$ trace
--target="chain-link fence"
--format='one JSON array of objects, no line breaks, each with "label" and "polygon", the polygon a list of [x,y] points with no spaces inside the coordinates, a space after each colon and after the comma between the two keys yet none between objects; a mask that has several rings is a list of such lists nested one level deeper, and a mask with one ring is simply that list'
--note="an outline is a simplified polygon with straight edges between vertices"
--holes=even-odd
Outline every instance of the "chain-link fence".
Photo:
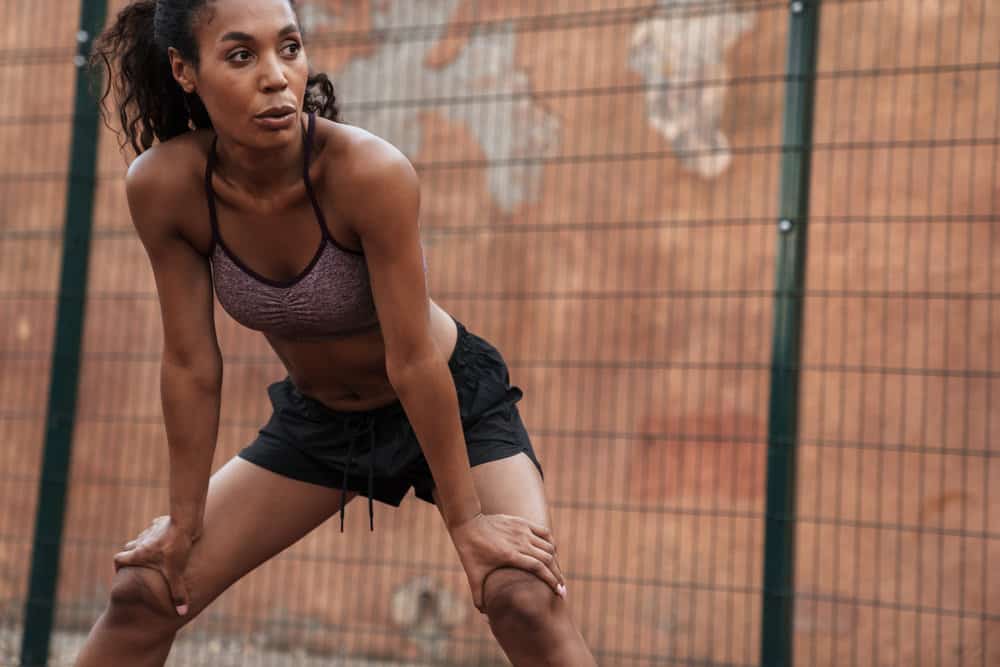
[{"label": "chain-link fence", "polygon": [[[332,76],[345,119],[388,139],[408,155],[421,175],[423,228],[432,298],[501,348],[526,396],[520,406],[543,465],[574,616],[602,665],[760,665],[764,606],[765,519],[792,526],[793,590],[776,590],[797,665],[990,665],[1000,662],[1000,580],[988,564],[1000,561],[997,424],[1000,372],[998,225],[1000,114],[1000,6],[990,0],[825,0],[820,7],[811,147],[788,142],[789,104],[804,78],[789,75],[797,20],[820,4],[733,0],[490,2],[483,0],[298,0],[311,64]],[[96,174],[88,178],[72,148],[96,117],[92,106],[73,112],[82,15],[78,3],[1,1],[0,82],[8,100],[0,116],[0,430],[7,442],[0,471],[0,663],[17,665],[34,541],[60,555],[52,665],[66,665],[106,601],[116,548],[166,509],[166,447],[157,391],[161,333],[152,274],[130,223],[123,190],[124,161],[113,135],[102,128]],[[399,510],[381,510],[374,535],[349,511],[346,534],[326,525],[237,584],[180,634],[170,665],[505,664],[482,617],[472,608],[461,569],[435,510],[409,498]],[[73,182],[94,187],[78,396],[68,422],[49,394],[56,339],[61,267],[69,191]],[[216,311],[226,370],[216,467],[252,439],[269,413],[265,386],[284,372],[263,340]],[[798,378],[797,441],[769,435],[776,305],[784,297],[802,305],[801,358],[783,366]],[[779,224],[788,156],[812,153],[806,218]],[[65,480],[69,490],[61,548],[35,537],[38,488],[58,489]],[[803,287],[776,291],[783,234],[808,235]],[[787,513],[767,509],[769,458],[796,451]],[[43,448],[72,427],[71,468],[41,484]]]}]

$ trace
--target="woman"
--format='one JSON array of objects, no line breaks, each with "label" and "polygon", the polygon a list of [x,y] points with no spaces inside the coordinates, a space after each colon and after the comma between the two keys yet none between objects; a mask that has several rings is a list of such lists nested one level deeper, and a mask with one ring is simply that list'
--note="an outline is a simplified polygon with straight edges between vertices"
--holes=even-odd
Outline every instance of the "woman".
[{"label": "woman", "polygon": [[[77,665],[163,665],[177,630],[235,581],[309,532],[360,494],[394,505],[413,487],[418,497],[437,504],[466,573],[474,601],[514,665],[593,665],[593,659],[567,613],[565,585],[549,528],[540,470],[514,403],[520,398],[496,349],[469,332],[428,298],[418,227],[419,188],[407,158],[384,140],[337,120],[333,87],[324,75],[311,76],[291,0],[139,0],[126,7],[98,43],[92,63],[107,70],[120,102],[117,111],[126,136],[139,155],[127,171],[126,190],[131,216],[154,271],[164,330],[161,389],[170,460],[169,515],[158,519],[114,558],[116,573],[109,602],[78,658]],[[213,285],[220,302],[237,321],[263,333],[289,373],[267,389],[275,412],[256,440],[208,479],[219,419],[222,360],[213,323]]]}]

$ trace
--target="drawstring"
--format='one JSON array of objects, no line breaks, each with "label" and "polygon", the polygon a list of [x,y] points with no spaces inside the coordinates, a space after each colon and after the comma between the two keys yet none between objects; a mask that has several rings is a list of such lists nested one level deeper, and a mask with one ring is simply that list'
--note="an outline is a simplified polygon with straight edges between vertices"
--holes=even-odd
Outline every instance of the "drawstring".
[{"label": "drawstring", "polygon": [[344,469],[340,511],[340,528],[341,532],[344,532],[344,528],[346,501],[346,496],[348,488],[348,473],[350,468],[355,440],[352,437],[348,448],[347,461]]},{"label": "drawstring", "polygon": [[[370,530],[374,532],[374,507],[373,503],[375,455],[376,439],[374,422],[369,422],[366,428],[369,438],[368,494],[368,503],[370,526]],[[357,438],[352,437],[348,449],[346,465],[344,469],[340,510],[340,531],[344,532],[346,501],[349,471],[352,463],[354,446]]]},{"label": "drawstring", "polygon": [[374,491],[374,476],[375,450],[376,442],[374,424],[369,430],[370,438],[368,489],[368,502],[370,525],[370,531],[374,532],[374,509],[372,496]]}]

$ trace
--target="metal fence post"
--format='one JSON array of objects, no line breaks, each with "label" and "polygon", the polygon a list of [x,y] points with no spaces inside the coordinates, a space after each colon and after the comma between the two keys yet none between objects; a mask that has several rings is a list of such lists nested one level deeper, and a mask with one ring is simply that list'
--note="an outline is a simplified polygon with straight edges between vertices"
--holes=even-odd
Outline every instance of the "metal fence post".
[{"label": "metal fence post", "polygon": [[99,119],[85,63],[94,39],[103,28],[107,5],[104,1],[81,0],[80,27],[77,35],[78,49],[74,62],[77,68],[73,132],[69,168],[63,250],[43,455],[29,585],[20,660],[23,667],[46,664],[55,612],[55,602],[70,463],[71,443],[74,426],[90,245],[97,156]]},{"label": "metal fence post", "polygon": [[819,7],[819,0],[797,0],[791,2],[781,169],[781,204],[778,228],[778,249],[769,412],[761,654],[761,664],[765,667],[789,667],[792,663],[794,604],[794,556],[796,501],[798,390],[806,247]]}]

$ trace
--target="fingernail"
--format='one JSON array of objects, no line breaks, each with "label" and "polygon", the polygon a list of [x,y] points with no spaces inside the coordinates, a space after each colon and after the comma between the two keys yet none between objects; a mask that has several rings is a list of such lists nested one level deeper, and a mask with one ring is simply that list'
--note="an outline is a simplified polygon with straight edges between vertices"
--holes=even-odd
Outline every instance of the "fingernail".
[{"label": "fingernail", "polygon": [[186,605],[179,605],[176,607],[177,613],[181,616],[185,616],[188,612],[188,605],[184,604]]},{"label": "fingernail", "polygon": [[557,588],[558,593],[561,597],[566,598],[567,594],[567,589],[565,585],[559,584]]}]

